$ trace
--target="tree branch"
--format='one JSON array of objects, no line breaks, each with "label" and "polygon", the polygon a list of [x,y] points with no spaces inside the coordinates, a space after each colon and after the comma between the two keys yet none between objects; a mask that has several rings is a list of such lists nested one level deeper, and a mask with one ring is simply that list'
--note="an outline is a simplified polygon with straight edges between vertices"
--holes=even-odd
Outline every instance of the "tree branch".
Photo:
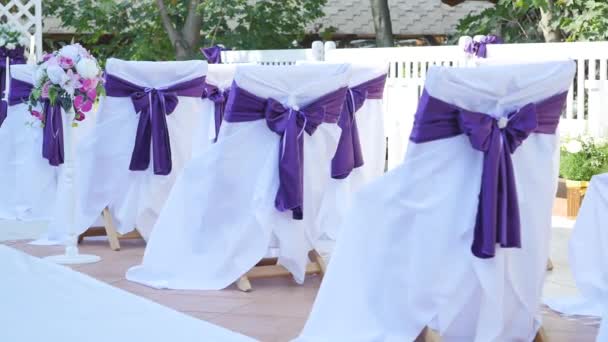
[{"label": "tree branch", "polygon": [[200,3],[200,0],[190,0],[188,7],[188,14],[183,27],[182,32],[184,39],[190,47],[192,47],[197,44],[200,39],[200,32],[202,21],[201,15],[198,12],[198,7]]},{"label": "tree branch", "polygon": [[161,17],[162,23],[172,43],[175,47],[181,39],[179,33],[174,26],[170,18],[166,7],[163,0],[156,0],[159,10]]}]

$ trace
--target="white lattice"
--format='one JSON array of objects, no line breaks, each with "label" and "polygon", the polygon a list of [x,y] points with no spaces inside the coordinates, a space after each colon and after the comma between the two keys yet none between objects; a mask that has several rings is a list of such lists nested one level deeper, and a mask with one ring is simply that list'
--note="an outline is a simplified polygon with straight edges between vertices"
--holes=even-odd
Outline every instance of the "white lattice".
[{"label": "white lattice", "polygon": [[34,48],[35,54],[30,51],[30,60],[35,56],[38,60],[42,55],[42,9],[41,0],[10,0],[5,4],[0,4],[0,22],[6,22],[20,29],[27,35],[28,39],[34,36],[35,47],[29,46],[28,49]]}]

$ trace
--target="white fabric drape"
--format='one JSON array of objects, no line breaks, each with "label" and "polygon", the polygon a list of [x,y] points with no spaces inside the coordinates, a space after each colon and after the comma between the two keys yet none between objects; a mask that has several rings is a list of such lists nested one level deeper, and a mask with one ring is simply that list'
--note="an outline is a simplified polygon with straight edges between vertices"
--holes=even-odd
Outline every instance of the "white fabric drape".
[{"label": "white fabric drape", "polygon": [[[139,117],[135,111],[130,97],[107,97],[102,100],[97,115],[96,125],[90,135],[78,144],[75,159],[75,186],[76,196],[74,229],[81,234],[99,219],[101,211],[108,205],[118,232],[124,234],[136,228],[146,240],[178,175],[187,161],[198,151],[204,150],[211,144],[214,106],[210,101],[199,98],[179,96],[179,103],[173,113],[166,118],[170,139],[172,162],[172,172],[166,176],[153,174],[152,165],[146,171],[130,171],[129,166],[133,149]],[[164,62],[132,62],[109,58],[106,65],[106,72],[143,87],[158,88],[183,82],[206,75],[207,66],[205,61]],[[48,234],[41,241],[60,242],[66,237],[69,220],[65,213],[64,206],[75,205],[63,199],[54,211],[54,216],[49,226]]]},{"label": "white fabric drape", "polygon": [[[39,121],[29,113],[27,104],[18,104],[8,107],[6,119],[0,128],[0,218],[4,219],[33,220],[41,220],[48,219],[53,208],[57,182],[57,168],[50,165],[47,160],[42,157],[42,136],[43,130]],[[25,64],[10,66],[11,78],[32,83],[34,66]]]},{"label": "white fabric drape", "polygon": [[0,269],[2,273],[2,280],[0,284],[0,300],[1,304],[0,317],[0,340],[13,342],[22,341],[85,341],[89,342],[124,341],[174,341],[187,342],[202,341],[225,342],[248,342],[254,340],[247,337],[201,320],[188,316],[148,300],[116,288],[65,267],[30,256],[6,246],[0,245]]},{"label": "white fabric drape", "polygon": [[[340,132],[337,124],[321,124],[312,136],[304,133],[304,220],[293,220],[290,211],[280,212],[274,207],[276,193],[279,185],[278,170],[279,145],[280,137],[269,129],[264,119],[250,122],[223,123],[218,140],[205,154],[190,161],[178,179],[160,216],[147,246],[142,264],[127,271],[127,279],[158,288],[191,289],[221,289],[228,286],[249,270],[265,256],[274,237],[279,245],[279,262],[291,272],[297,282],[303,282],[308,258],[307,254],[312,247],[310,233],[316,220],[324,190],[330,179],[330,163],[336,148]],[[271,97],[285,104],[303,106],[330,92],[347,85],[350,74],[350,66],[341,64],[290,66],[261,66],[257,65],[237,66],[235,81],[239,86],[263,98]]]},{"label": "white fabric drape", "polygon": [[[440,332],[443,341],[484,342],[531,341],[540,325],[539,304],[547,260],[553,198],[556,190],[558,138],[553,135],[533,134],[512,154],[522,225],[522,249],[498,249],[496,258],[483,260],[472,256],[471,247],[481,181],[483,153],[473,149],[467,137],[463,135],[421,144],[410,143],[403,164],[363,189],[354,199],[309,319],[298,341],[328,342],[333,341],[367,342],[376,341],[412,341],[426,325]],[[568,61],[534,65],[491,66],[470,69],[430,68],[426,88],[431,96],[472,111],[502,116],[517,108],[567,90],[574,75],[574,64]]]},{"label": "white fabric drape", "polygon": [[598,334],[597,341],[608,341],[608,300],[608,231],[605,226],[608,221],[608,174],[600,174],[592,178],[578,215],[570,241],[570,265],[573,272],[577,287],[582,294],[582,298],[572,299],[555,299],[546,303],[552,308],[565,314],[574,315],[589,315],[602,317],[602,323]]}]

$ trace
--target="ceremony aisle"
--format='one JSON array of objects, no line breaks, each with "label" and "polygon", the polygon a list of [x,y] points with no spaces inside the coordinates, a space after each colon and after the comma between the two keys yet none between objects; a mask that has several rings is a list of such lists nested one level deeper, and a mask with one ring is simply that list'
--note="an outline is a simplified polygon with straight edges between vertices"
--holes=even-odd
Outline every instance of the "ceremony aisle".
[{"label": "ceremony aisle", "polygon": [[[195,318],[220,326],[265,342],[285,342],[295,337],[301,330],[310,311],[321,280],[318,276],[309,277],[302,287],[296,284],[288,278],[262,279],[256,281],[254,292],[244,293],[233,287],[220,291],[185,291],[157,290],[126,281],[125,270],[141,261],[144,250],[143,241],[125,241],[120,252],[110,251],[105,240],[86,240],[81,246],[81,252],[101,255],[102,261],[95,264],[74,266],[73,269],[115,287],[132,293]],[[545,297],[577,295],[567,262],[567,244],[571,230],[567,220],[554,216],[552,247],[552,256],[555,269],[548,273],[545,283]],[[593,342],[600,322],[584,317],[562,317],[547,308],[543,308],[543,319],[549,340],[560,342],[572,341]],[[4,249],[3,244],[37,257],[62,253],[62,246],[40,246],[28,245],[27,241],[11,239],[4,233],[20,229],[23,235],[33,232],[32,238],[37,236],[35,224],[26,226],[16,221],[0,221],[0,248]],[[126,324],[124,320],[122,324],[134,331],[149,329],[155,325],[146,323],[140,325]],[[103,318],[96,321],[95,333],[110,329]],[[55,306],[45,307],[38,303],[37,310],[46,309],[47,317],[60,312]],[[0,306],[0,323],[8,322],[5,317],[13,310]],[[0,278],[5,280],[7,267],[3,263],[0,267]],[[64,319],[61,326],[75,327],[73,319]],[[119,317],[120,312],[129,306],[124,304],[116,307],[114,316]],[[6,284],[0,283],[0,296],[7,296]],[[35,296],[29,290],[18,293],[30,297],[30,304]],[[24,302],[21,310],[34,311],[28,303]],[[112,341],[139,341],[140,339],[116,339]],[[91,301],[88,308],[96,308],[97,302]],[[50,292],[49,284],[40,286]],[[31,341],[26,339],[18,339],[14,342]],[[168,322],[156,326],[167,327]],[[111,326],[121,326],[116,318],[117,323]],[[0,341],[7,340],[1,336]]]}]

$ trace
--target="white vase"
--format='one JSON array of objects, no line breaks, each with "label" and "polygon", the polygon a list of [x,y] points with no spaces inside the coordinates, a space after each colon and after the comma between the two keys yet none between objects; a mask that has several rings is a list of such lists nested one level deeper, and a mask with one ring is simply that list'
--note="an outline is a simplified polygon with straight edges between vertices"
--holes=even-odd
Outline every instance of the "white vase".
[{"label": "white vase", "polygon": [[100,256],[79,253],[77,242],[79,233],[74,225],[74,209],[76,204],[76,200],[74,184],[74,174],[76,170],[74,166],[74,157],[75,153],[74,138],[74,130],[79,127],[72,127],[72,120],[74,116],[73,110],[66,113],[62,110],[63,135],[64,145],[64,169],[61,173],[60,186],[63,186],[64,194],[67,198],[69,204],[62,209],[69,211],[65,214],[68,218],[66,230],[68,236],[65,241],[65,254],[51,256],[44,258],[50,261],[61,264],[84,264],[97,262],[101,260]]}]

